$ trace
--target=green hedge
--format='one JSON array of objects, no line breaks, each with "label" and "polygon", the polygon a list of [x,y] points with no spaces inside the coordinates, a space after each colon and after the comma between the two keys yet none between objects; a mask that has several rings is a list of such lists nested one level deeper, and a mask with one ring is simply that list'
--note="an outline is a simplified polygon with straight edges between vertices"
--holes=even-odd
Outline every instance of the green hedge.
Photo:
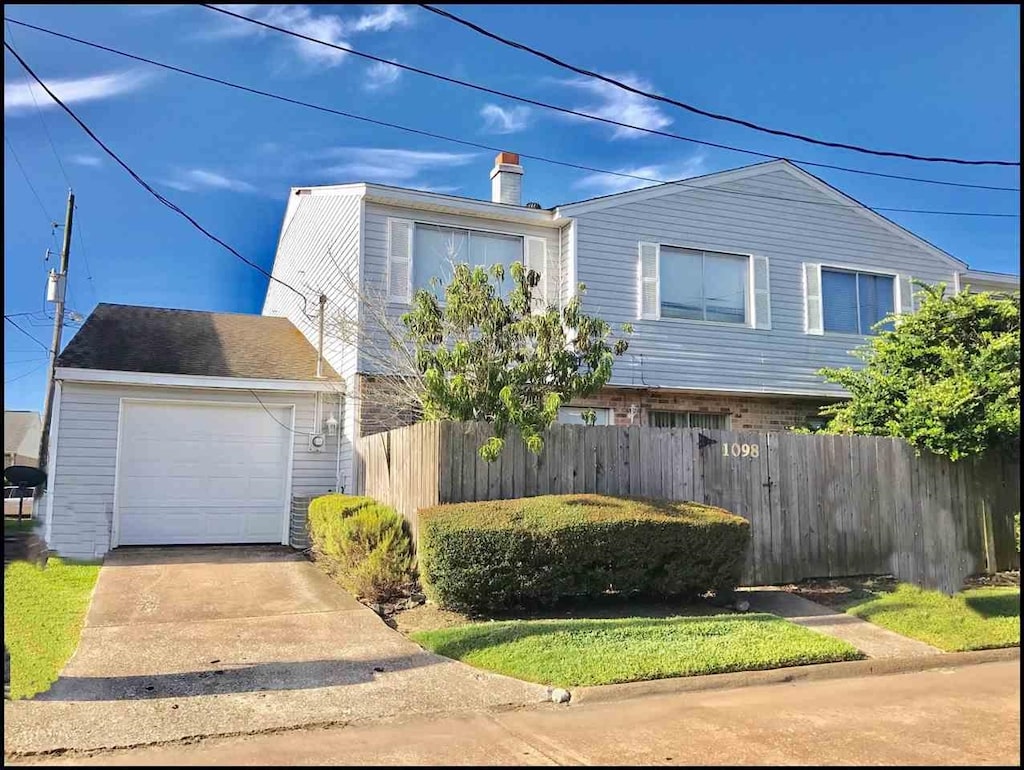
[{"label": "green hedge", "polygon": [[307,522],[315,558],[347,588],[361,598],[376,602],[390,598],[406,589],[412,581],[412,547],[402,516],[390,507],[378,504],[371,498],[333,494],[314,499],[310,504]]},{"label": "green hedge", "polygon": [[749,522],[718,508],[699,504],[591,495],[562,495],[437,506],[420,511],[419,567],[427,592],[440,606],[459,611],[479,612],[553,603],[563,598],[598,596],[611,588],[619,592],[666,596],[691,595],[709,590],[726,591],[737,586],[750,537]]}]

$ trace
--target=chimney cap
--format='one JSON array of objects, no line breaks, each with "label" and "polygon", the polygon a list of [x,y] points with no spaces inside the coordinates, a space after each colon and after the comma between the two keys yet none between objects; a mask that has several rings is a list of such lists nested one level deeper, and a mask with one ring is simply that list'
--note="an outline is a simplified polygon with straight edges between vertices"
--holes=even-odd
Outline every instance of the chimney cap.
[{"label": "chimney cap", "polygon": [[495,161],[496,165],[506,164],[513,165],[519,165],[520,161],[519,155],[516,153],[502,151],[497,155]]}]

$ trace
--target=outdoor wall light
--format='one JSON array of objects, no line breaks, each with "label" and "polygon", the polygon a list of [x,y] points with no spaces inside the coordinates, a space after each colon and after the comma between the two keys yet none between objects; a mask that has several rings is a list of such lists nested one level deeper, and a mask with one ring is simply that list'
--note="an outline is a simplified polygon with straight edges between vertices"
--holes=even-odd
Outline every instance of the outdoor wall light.
[{"label": "outdoor wall light", "polygon": [[332,412],[325,422],[326,431],[329,436],[333,436],[336,435],[339,423],[337,419]]}]

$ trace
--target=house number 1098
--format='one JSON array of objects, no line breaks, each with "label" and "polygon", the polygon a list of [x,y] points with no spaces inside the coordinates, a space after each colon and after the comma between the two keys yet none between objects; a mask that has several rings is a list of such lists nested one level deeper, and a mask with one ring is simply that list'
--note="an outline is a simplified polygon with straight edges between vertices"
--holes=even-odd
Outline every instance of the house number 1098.
[{"label": "house number 1098", "polygon": [[755,458],[759,456],[759,444],[723,443],[723,457],[750,457]]}]

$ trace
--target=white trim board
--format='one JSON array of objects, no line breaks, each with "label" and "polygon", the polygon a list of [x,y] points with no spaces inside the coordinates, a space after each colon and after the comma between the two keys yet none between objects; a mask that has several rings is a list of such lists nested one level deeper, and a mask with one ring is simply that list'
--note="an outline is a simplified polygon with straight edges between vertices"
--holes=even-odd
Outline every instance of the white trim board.
[{"label": "white trim board", "polygon": [[84,382],[102,384],[122,384],[173,387],[300,392],[344,392],[344,380],[283,380],[153,373],[57,367],[54,379],[72,382]]}]

